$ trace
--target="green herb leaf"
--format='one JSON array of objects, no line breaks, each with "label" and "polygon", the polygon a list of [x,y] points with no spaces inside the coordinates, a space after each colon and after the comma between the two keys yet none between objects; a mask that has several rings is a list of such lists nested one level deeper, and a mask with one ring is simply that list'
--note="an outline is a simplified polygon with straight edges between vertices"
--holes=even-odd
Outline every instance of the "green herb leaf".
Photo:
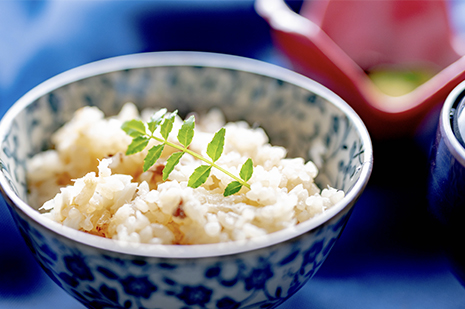
[{"label": "green herb leaf", "polygon": [[174,170],[174,168],[179,162],[184,152],[176,152],[172,154],[171,155],[167,160],[165,167],[163,170],[163,179],[164,181],[168,178],[170,173]]},{"label": "green herb leaf", "polygon": [[145,136],[138,136],[133,139],[126,152],[126,155],[131,155],[140,152],[145,149],[149,142],[149,138]]},{"label": "green herb leaf", "polygon": [[225,134],[225,128],[221,128],[218,132],[216,132],[212,140],[208,145],[207,150],[207,155],[211,158],[213,162],[216,162],[220,157],[223,151],[224,146]]},{"label": "green herb leaf", "polygon": [[140,120],[132,119],[134,120],[127,121],[123,123],[121,127],[123,131],[124,131],[129,135],[134,138],[146,134],[146,128],[144,123]]},{"label": "green herb leaf", "polygon": [[172,113],[166,118],[164,118],[164,120],[161,126],[160,131],[161,134],[164,139],[167,140],[170,133],[173,128],[174,120],[175,122],[175,117],[177,114],[177,110]]},{"label": "green herb leaf", "polygon": [[164,117],[167,112],[167,110],[166,108],[162,108],[156,112],[152,116],[149,122],[148,123],[148,127],[151,133],[153,134],[162,121]]},{"label": "green herb leaf", "polygon": [[192,141],[194,135],[195,119],[195,118],[192,114],[188,119],[184,121],[182,126],[178,133],[177,138],[180,143],[185,147],[187,148],[190,144]]},{"label": "green herb leaf", "polygon": [[160,157],[165,145],[164,144],[160,144],[160,145],[153,146],[148,152],[148,153],[144,160],[143,171],[145,172],[152,166],[153,166]]},{"label": "green herb leaf", "polygon": [[251,177],[253,173],[253,163],[251,159],[249,158],[248,158],[241,168],[239,176],[245,181],[247,182]]},{"label": "green herb leaf", "polygon": [[242,187],[242,185],[240,182],[236,181],[233,181],[227,185],[223,194],[225,197],[231,195],[235,194],[235,193],[239,192]]},{"label": "green herb leaf", "polygon": [[[207,148],[207,154],[210,159],[187,148],[193,140],[195,124],[195,118],[193,115],[184,121],[177,135],[179,144],[167,140],[173,128],[177,110],[167,116],[167,111],[164,107],[154,114],[147,124],[139,120],[133,120],[125,122],[121,127],[133,139],[126,152],[126,155],[136,154],[146,148],[151,138],[161,143],[149,149],[147,155],[144,160],[143,170],[146,171],[150,169],[160,157],[166,145],[177,150],[167,159],[166,164],[163,170],[163,180],[166,181],[171,173],[179,162],[182,156],[187,153],[207,164],[199,166],[189,178],[188,187],[196,188],[205,183],[209,176],[213,167],[231,177],[233,180],[226,188],[224,192],[224,196],[228,196],[239,192],[244,186],[250,189],[250,185],[246,182],[252,177],[253,171],[253,163],[251,159],[247,159],[241,168],[239,178],[214,162],[221,157],[224,150],[225,136],[225,128],[221,128],[214,136]],[[156,136],[155,133],[159,127],[159,133],[162,137]]]},{"label": "green herb leaf", "polygon": [[188,186],[192,188],[196,188],[205,183],[208,178],[209,177],[212,166],[206,165],[201,165],[195,169],[193,173],[189,178],[188,182]]}]

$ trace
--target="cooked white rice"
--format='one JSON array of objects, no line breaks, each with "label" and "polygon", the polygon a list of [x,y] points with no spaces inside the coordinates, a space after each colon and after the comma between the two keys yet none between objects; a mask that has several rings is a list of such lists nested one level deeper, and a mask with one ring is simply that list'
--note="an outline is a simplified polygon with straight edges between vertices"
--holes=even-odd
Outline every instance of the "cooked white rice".
[{"label": "cooked white rice", "polygon": [[[224,197],[222,192],[232,178],[213,168],[207,183],[195,189],[187,186],[188,177],[201,162],[186,154],[164,183],[161,174],[166,160],[172,151],[166,147],[159,161],[147,172],[141,171],[146,151],[128,157],[124,154],[132,139],[120,128],[124,121],[140,117],[145,120],[154,111],[143,111],[141,116],[133,104],[127,103],[118,116],[107,118],[97,107],[85,107],[76,112],[74,118],[51,137],[56,149],[40,153],[33,157],[28,164],[28,182],[30,190],[30,201],[35,201],[45,217],[78,230],[110,238],[134,242],[160,244],[197,244],[223,242],[247,239],[277,231],[297,224],[320,214],[343,198],[344,192],[329,187],[321,190],[313,183],[318,171],[313,162],[306,162],[301,158],[286,159],[286,151],[283,147],[271,146],[267,136],[261,128],[250,128],[245,122],[225,123],[223,115],[215,110],[196,118],[195,136],[190,149],[206,156],[206,149],[215,132],[222,127],[226,128],[224,153],[216,163],[237,175],[243,163],[250,157],[254,163],[254,173],[249,181],[251,189],[243,188],[235,195]],[[176,135],[182,121],[178,116],[169,141],[176,142]]]}]

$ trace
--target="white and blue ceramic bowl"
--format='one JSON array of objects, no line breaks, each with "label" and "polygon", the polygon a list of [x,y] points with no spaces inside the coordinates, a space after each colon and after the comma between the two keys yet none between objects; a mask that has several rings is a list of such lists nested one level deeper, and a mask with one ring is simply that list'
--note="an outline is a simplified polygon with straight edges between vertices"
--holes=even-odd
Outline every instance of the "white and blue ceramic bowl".
[{"label": "white and blue ceramic bowl", "polygon": [[[224,55],[190,52],[164,52],[124,56],[91,63],[61,74],[41,84],[26,94],[9,110],[0,123],[1,167],[0,181],[2,194],[21,233],[37,260],[56,283],[89,308],[274,308],[294,294],[318,270],[345,226],[354,204],[366,186],[372,170],[372,144],[364,124],[349,106],[333,93],[316,82],[283,68],[254,60]],[[202,112],[214,107],[221,108],[229,121],[243,120],[261,125],[271,137],[271,143],[288,147],[290,156],[302,156],[320,163],[319,186],[330,185],[346,191],[346,198],[323,214],[300,225],[249,241],[206,245],[130,245],[88,234],[64,227],[43,217],[28,204],[25,163],[28,158],[50,146],[50,135],[68,120],[76,109],[86,105],[96,105],[108,115],[116,114],[128,100],[140,107],[166,107],[170,110],[178,109],[182,115],[192,111]]]}]

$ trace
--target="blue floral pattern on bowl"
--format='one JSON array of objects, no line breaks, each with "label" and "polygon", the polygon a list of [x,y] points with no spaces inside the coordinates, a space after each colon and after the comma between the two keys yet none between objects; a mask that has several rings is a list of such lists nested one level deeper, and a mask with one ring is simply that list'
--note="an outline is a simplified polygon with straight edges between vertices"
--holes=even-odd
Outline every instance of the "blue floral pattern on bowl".
[{"label": "blue floral pattern on bowl", "polygon": [[[2,150],[0,160],[2,192],[10,207],[11,212],[26,242],[37,259],[51,278],[70,294],[90,308],[274,308],[294,294],[315,274],[329,253],[347,221],[353,205],[365,186],[371,172],[372,158],[371,142],[362,123],[349,107],[327,89],[293,72],[257,61],[229,56],[197,53],[160,53],[134,55],[107,60],[75,69],[44,83],[23,97],[17,104],[18,111],[10,111],[0,128]],[[85,105],[96,105],[108,115],[118,113],[123,104],[132,101],[141,109],[148,107],[165,107],[171,110],[178,109],[182,116],[191,111],[203,112],[215,107],[220,108],[230,121],[244,120],[261,125],[267,132],[274,144],[284,145],[292,156],[301,156],[316,163],[320,167],[319,186],[332,185],[347,192],[347,196],[335,212],[307,228],[303,225],[300,232],[287,231],[281,240],[234,252],[222,249],[209,256],[195,255],[186,257],[166,255],[162,249],[148,249],[148,255],[139,247],[131,251],[131,244],[113,244],[111,240],[85,235],[93,242],[73,238],[78,232],[44,222],[38,213],[27,205],[26,160],[34,154],[48,148],[50,135],[70,118],[75,110]]]},{"label": "blue floral pattern on bowl", "polygon": [[20,230],[36,258],[54,281],[69,293],[90,308],[274,308],[291,296],[305,284],[316,272],[322,264],[336,240],[347,220],[348,213],[344,213],[331,223],[326,225],[320,230],[312,232],[286,243],[238,255],[208,258],[171,260],[162,258],[135,256],[130,259],[117,253],[107,252],[103,254],[100,249],[80,244],[64,239],[60,239],[39,227],[35,227],[20,217],[14,218],[19,222]]}]

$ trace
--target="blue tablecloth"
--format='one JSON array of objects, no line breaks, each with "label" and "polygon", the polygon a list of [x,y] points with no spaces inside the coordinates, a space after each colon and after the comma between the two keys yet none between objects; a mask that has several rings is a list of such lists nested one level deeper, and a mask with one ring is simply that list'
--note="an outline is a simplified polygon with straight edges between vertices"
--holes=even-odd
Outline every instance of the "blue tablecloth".
[{"label": "blue tablecloth", "polygon": [[[287,60],[274,49],[270,38],[268,25],[255,13],[252,0],[193,1],[32,1],[0,0],[0,118],[20,96],[39,83],[63,71],[88,62],[113,56],[137,52],[168,50],[198,50],[241,55],[287,66]],[[299,292],[280,308],[435,308],[465,308],[465,290],[450,272],[448,263],[440,247],[441,235],[426,211],[425,184],[430,134],[423,134],[420,138],[383,141],[374,141],[375,157],[374,172],[367,189],[358,202],[343,234],[319,272]],[[3,201],[0,202],[0,308],[84,308],[49,279],[32,257],[19,234]],[[458,2],[451,11],[454,24],[459,30],[465,28],[460,16],[465,7]],[[298,0],[291,3],[298,8]]]}]

